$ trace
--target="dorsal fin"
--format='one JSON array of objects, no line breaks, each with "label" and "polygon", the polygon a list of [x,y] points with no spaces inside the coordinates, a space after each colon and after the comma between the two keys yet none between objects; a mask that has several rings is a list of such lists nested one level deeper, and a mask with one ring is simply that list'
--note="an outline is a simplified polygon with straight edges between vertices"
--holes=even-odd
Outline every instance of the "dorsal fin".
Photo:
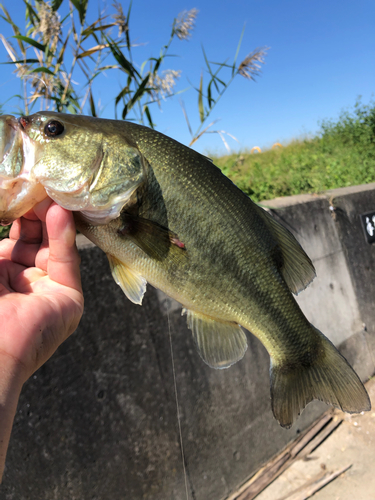
[{"label": "dorsal fin", "polygon": [[240,326],[236,323],[219,321],[202,314],[197,313],[189,310],[183,309],[182,314],[187,313],[187,327],[191,329],[198,352],[204,362],[213,368],[220,369],[227,368],[241,359],[244,355],[247,349],[247,340],[246,335]]},{"label": "dorsal fin", "polygon": [[282,263],[280,271],[290,290],[296,295],[303,290],[312,282],[316,275],[314,265],[294,236],[283,226],[272,217],[273,216],[258,206],[257,207],[262,218],[273,234],[279,245],[282,257]]}]

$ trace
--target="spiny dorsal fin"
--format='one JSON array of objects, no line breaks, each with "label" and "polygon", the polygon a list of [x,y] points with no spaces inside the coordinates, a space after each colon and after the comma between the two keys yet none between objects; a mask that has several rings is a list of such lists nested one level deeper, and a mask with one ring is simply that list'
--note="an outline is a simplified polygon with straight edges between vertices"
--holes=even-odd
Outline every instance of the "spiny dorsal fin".
[{"label": "spiny dorsal fin", "polygon": [[202,314],[197,313],[189,310],[183,309],[182,314],[187,313],[187,327],[192,330],[194,340],[199,353],[204,362],[213,368],[220,369],[227,368],[241,359],[244,355],[247,349],[247,340],[246,335],[239,324],[219,321]]},{"label": "spiny dorsal fin", "polygon": [[312,262],[294,236],[283,226],[279,223],[267,212],[260,207],[258,207],[259,212],[266,224],[273,234],[279,245],[282,256],[282,264],[280,271],[290,290],[296,295],[303,290],[312,282],[316,275],[315,269]]},{"label": "spiny dorsal fin", "polygon": [[129,239],[145,252],[150,257],[159,261],[164,260],[167,256],[177,264],[179,264],[187,258],[187,254],[184,243],[179,240],[178,236],[167,228],[162,226],[156,222],[129,214],[123,213],[121,216],[123,225],[119,232],[119,234]]},{"label": "spiny dorsal fin", "polygon": [[301,363],[296,362],[292,364],[277,362],[271,358],[271,368],[270,372],[271,382],[271,397],[273,414],[282,427],[289,428],[308,403],[315,399],[324,402],[349,413],[358,413],[372,409],[367,392],[358,376],[346,360],[335,347],[321,332],[311,325],[313,332],[319,339],[320,347],[307,363],[305,358]]},{"label": "spiny dorsal fin", "polygon": [[112,275],[114,280],[121,288],[129,300],[136,304],[141,305],[144,294],[146,290],[147,280],[144,278],[121,262],[121,261],[109,254],[107,256],[109,262]]}]

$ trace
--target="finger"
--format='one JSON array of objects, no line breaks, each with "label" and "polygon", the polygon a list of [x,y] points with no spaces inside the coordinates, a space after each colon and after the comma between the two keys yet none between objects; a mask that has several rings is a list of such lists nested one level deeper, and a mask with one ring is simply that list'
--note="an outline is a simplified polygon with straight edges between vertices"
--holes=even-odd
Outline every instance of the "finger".
[{"label": "finger", "polygon": [[21,217],[23,217],[30,220],[37,220],[40,218],[35,214],[34,209],[35,208],[32,208]]},{"label": "finger", "polygon": [[17,278],[17,276],[25,270],[25,267],[19,264],[13,262],[7,259],[0,259],[0,296],[8,294],[10,292],[16,291],[15,281]]},{"label": "finger", "polygon": [[11,255],[16,242],[12,240],[9,238],[4,238],[0,243],[0,258],[3,259],[11,260]]},{"label": "finger", "polygon": [[36,253],[35,260],[35,266],[47,272],[47,266],[48,262],[49,250],[48,236],[46,228],[46,223],[45,221],[47,212],[49,208],[52,204],[53,200],[49,198],[46,198],[34,206],[34,208],[25,214],[24,217],[30,220],[36,220],[39,222],[41,230],[41,241]]},{"label": "finger", "polygon": [[32,285],[46,276],[46,272],[42,270],[35,267],[31,267],[22,270],[16,274],[13,278],[11,282],[12,289],[18,292],[23,293],[32,293],[34,290]]},{"label": "finger", "polygon": [[58,283],[75,289],[82,292],[79,267],[80,261],[80,257],[75,243],[76,231],[72,212],[66,210],[53,203],[49,208],[46,215],[46,220],[49,242],[49,255],[47,268],[49,277],[54,281]]},{"label": "finger", "polygon": [[45,221],[41,221],[42,231],[42,241],[39,248],[35,261],[35,266],[41,269],[47,273],[48,262],[49,256],[49,241],[47,229]]},{"label": "finger", "polygon": [[32,211],[41,221],[45,222],[47,213],[50,207],[54,202],[51,198],[47,197],[42,201],[35,205]]},{"label": "finger", "polygon": [[9,238],[4,238],[0,243],[0,257],[11,260],[12,251],[19,237],[21,228],[21,223],[20,219],[16,219],[13,223],[9,234]]},{"label": "finger", "polygon": [[28,267],[31,267],[35,265],[35,259],[40,247],[42,240],[42,224],[40,220],[30,220],[22,217],[14,233],[19,236],[15,244],[11,256],[12,261]]},{"label": "finger", "polygon": [[20,219],[16,219],[13,223],[10,230],[9,235],[9,239],[18,240],[20,236],[21,228],[21,221]]},{"label": "finger", "polygon": [[[0,261],[0,296],[8,294],[10,292],[15,292],[23,294],[34,292],[33,284],[46,276],[46,273],[40,269],[33,267],[29,268],[7,261]],[[8,271],[5,277],[4,271]]]},{"label": "finger", "polygon": [[[16,220],[13,224],[10,232],[9,239],[15,243],[11,255],[6,256],[13,261],[29,267],[35,266],[36,257],[40,249],[40,246],[43,242],[43,224],[45,227],[45,215],[46,211],[53,201],[47,197],[44,201],[38,204],[21,218]],[[43,269],[46,270],[47,260],[43,259],[45,264]],[[37,208],[37,213],[33,210]]]}]

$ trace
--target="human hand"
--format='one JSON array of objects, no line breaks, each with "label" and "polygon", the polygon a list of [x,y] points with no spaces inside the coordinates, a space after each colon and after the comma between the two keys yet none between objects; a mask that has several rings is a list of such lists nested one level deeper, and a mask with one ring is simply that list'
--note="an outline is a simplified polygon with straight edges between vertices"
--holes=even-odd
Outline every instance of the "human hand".
[{"label": "human hand", "polygon": [[11,428],[20,392],[23,384],[55,351],[58,347],[77,327],[83,312],[83,299],[79,268],[80,258],[75,245],[75,227],[72,213],[65,210],[47,198],[22,217],[13,223],[9,237],[0,243],[0,481],[2,474]]}]

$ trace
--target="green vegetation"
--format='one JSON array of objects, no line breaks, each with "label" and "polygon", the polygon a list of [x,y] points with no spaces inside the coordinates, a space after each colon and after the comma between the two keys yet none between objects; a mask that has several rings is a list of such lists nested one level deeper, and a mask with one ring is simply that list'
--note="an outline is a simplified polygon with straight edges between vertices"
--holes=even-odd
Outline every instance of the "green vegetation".
[{"label": "green vegetation", "polygon": [[[161,107],[165,100],[188,89],[176,91],[175,87],[181,75],[180,69],[170,69],[165,65],[172,61],[171,46],[181,41],[188,41],[192,34],[198,12],[195,8],[182,12],[173,20],[170,32],[166,36],[167,42],[160,48],[159,57],[151,56],[142,62],[138,58],[137,48],[142,45],[137,37],[137,43],[133,43],[130,29],[131,1],[127,13],[123,12],[122,3],[115,0],[113,6],[107,5],[97,19],[91,17],[99,5],[95,0],[24,0],[25,16],[26,23],[24,27],[16,25],[6,7],[0,2],[0,19],[11,26],[15,36],[8,39],[0,32],[0,41],[6,50],[9,60],[0,60],[0,64],[12,65],[21,85],[21,91],[7,100],[13,105],[17,104],[19,115],[27,115],[39,110],[49,110],[79,114],[84,113],[99,117],[103,109],[95,96],[105,79],[114,70],[121,83],[116,93],[108,98],[113,101],[115,118],[131,120],[155,128],[155,124],[152,115],[156,106]],[[202,72],[199,79],[190,77],[198,83],[190,87],[198,93],[196,113],[199,127],[192,129],[191,110],[187,111],[182,101],[182,108],[191,138],[190,144],[195,143],[205,133],[218,133],[229,150],[224,136],[227,132],[213,129],[214,121],[208,124],[211,113],[238,74],[252,82],[259,73],[268,49],[264,47],[255,49],[240,60],[239,56],[244,32],[243,29],[231,64],[226,57],[224,62],[213,62],[209,60],[206,51],[202,48],[202,54],[205,67],[205,77]],[[0,239],[8,235],[10,227],[0,228]],[[0,115],[8,111],[4,102],[0,102]]]},{"label": "green vegetation", "polygon": [[343,112],[337,122],[325,121],[321,124],[321,130],[318,136],[310,140],[294,141],[285,147],[270,150],[256,154],[244,153],[217,158],[213,158],[216,165],[236,184],[256,202],[281,196],[285,196],[303,193],[318,193],[325,190],[354,185],[375,182],[375,102],[366,105],[358,101],[352,110]]},{"label": "green vegetation", "polygon": [[[177,57],[172,63],[170,51],[180,41],[189,41],[199,12],[196,8],[182,12],[173,20],[168,40],[161,48],[158,57],[151,56],[142,62],[138,58],[140,42],[134,43],[130,24],[132,1],[125,15],[121,2],[115,1],[112,6],[107,5],[97,19],[93,14],[99,6],[97,0],[24,0],[26,24],[24,28],[16,25],[6,7],[0,3],[0,18],[11,26],[15,36],[8,39],[0,32],[0,39],[10,59],[0,63],[12,65],[21,84],[21,92],[8,99],[18,104],[20,115],[30,114],[36,110],[47,110],[99,116],[103,110],[99,100],[95,97],[114,69],[119,85],[118,91],[106,97],[114,104],[114,118],[132,120],[152,128],[156,126],[152,117],[155,106],[161,108],[163,101],[187,90],[175,90],[182,72],[178,69],[165,67],[167,63],[177,64]],[[198,128],[194,131],[186,109],[182,101],[182,108],[191,137],[190,146],[206,133],[218,133],[229,151],[223,134],[227,132],[210,128],[217,122],[208,123],[211,113],[235,78],[239,75],[252,82],[259,73],[268,49],[264,47],[255,49],[240,61],[239,57],[244,31],[243,30],[232,62],[211,62],[202,46],[202,54],[206,71],[200,75],[199,83],[191,86],[197,93],[197,113],[199,121]],[[189,80],[199,81],[190,74]]]},{"label": "green vegetation", "polygon": [[[198,11],[194,9],[180,13],[173,21],[168,41],[161,49],[158,58],[150,57],[142,63],[135,60],[138,44],[133,45],[130,35],[131,2],[126,15],[117,1],[96,19],[88,19],[87,13],[93,11],[94,0],[53,0],[49,2],[42,0],[24,0],[26,24],[24,28],[16,26],[4,5],[0,3],[0,18],[12,27],[15,36],[8,40],[0,33],[0,40],[8,53],[9,61],[0,61],[14,67],[21,84],[21,92],[11,98],[19,104],[19,114],[27,114],[37,109],[50,109],[78,114],[83,112],[98,116],[102,110],[94,96],[104,74],[114,71],[123,77],[117,95],[112,95],[115,117],[135,121],[154,127],[151,111],[166,99],[176,95],[175,86],[181,72],[177,69],[165,69],[171,45],[190,38]],[[317,193],[329,189],[375,181],[375,102],[365,105],[358,101],[352,110],[343,112],[337,122],[324,121],[318,136],[310,140],[297,140],[284,147],[257,154],[243,153],[213,159],[215,163],[247,194],[255,201],[302,193]],[[215,122],[208,123],[211,113],[238,74],[252,81],[260,71],[267,49],[259,48],[250,53],[239,63],[238,59],[243,32],[232,62],[215,63],[209,60],[203,48],[203,57],[206,68],[205,82],[202,74],[194,89],[197,93],[199,124],[197,129],[193,131],[184,105],[183,110],[191,137],[190,146],[206,133],[219,133],[226,145],[223,131],[211,129]],[[0,238],[9,230],[0,228]],[[0,115],[4,110],[4,103],[0,103]],[[84,82],[78,85],[75,80]]]},{"label": "green vegetation", "polygon": [[0,239],[2,239],[8,236],[10,228],[11,227],[7,226],[5,227],[0,227]]}]

